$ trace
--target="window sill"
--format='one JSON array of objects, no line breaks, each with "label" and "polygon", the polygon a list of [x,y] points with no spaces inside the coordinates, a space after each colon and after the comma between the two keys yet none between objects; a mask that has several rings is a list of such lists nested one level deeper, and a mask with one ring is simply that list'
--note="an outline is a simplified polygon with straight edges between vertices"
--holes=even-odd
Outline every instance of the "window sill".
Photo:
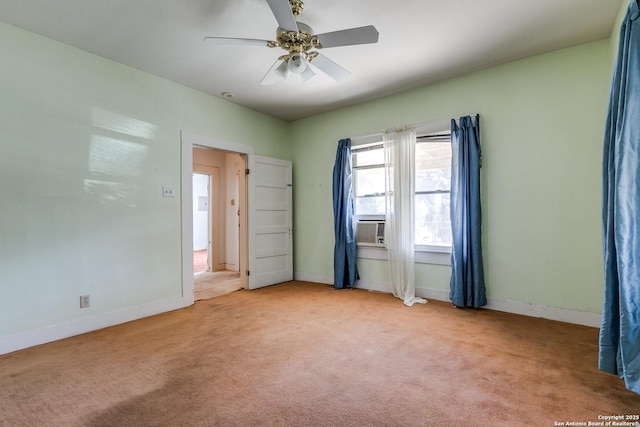
[{"label": "window sill", "polygon": [[[451,254],[449,248],[435,249],[431,248],[427,249],[423,248],[416,248],[415,253],[415,262],[422,264],[451,265]],[[356,258],[384,260],[388,260],[388,252],[386,248],[380,247],[375,247],[357,246]]]}]

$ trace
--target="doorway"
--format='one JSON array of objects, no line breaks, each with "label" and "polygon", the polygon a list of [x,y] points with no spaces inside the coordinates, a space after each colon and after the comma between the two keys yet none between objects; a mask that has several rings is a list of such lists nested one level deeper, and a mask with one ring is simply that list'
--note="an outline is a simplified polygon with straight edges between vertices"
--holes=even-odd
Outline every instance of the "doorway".
[{"label": "doorway", "polygon": [[192,153],[193,182],[192,186],[194,301],[207,299],[241,289],[240,258],[240,200],[246,197],[243,183],[245,162],[240,154],[207,147],[193,147]]},{"label": "doorway", "polygon": [[256,155],[253,146],[213,138],[188,132],[183,130],[181,134],[181,193],[183,197],[181,205],[182,231],[182,298],[187,306],[194,301],[193,247],[192,200],[192,180],[194,157],[193,148],[212,149],[239,155],[246,170],[239,173],[241,195],[238,199],[239,210],[239,250],[238,263],[240,272],[241,288],[252,289],[292,280],[293,274],[291,172],[292,166],[290,161],[276,159]]}]

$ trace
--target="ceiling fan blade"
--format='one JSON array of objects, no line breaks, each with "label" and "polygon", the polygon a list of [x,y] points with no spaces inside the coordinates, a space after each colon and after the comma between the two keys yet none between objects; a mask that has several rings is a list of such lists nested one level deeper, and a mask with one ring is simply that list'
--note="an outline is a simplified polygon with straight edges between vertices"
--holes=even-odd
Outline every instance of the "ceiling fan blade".
[{"label": "ceiling fan blade", "polygon": [[379,35],[378,31],[373,25],[331,32],[317,35],[318,40],[322,46],[324,48],[364,44],[375,43],[378,41]]},{"label": "ceiling fan blade", "polygon": [[279,27],[286,30],[298,32],[298,26],[289,2],[289,0],[267,0],[268,3],[278,23]]},{"label": "ceiling fan blade", "polygon": [[275,84],[278,79],[281,78],[277,72],[278,67],[285,61],[278,59],[272,66],[262,79],[260,85],[266,86]]},{"label": "ceiling fan blade", "polygon": [[234,45],[257,46],[268,46],[270,42],[267,40],[252,39],[238,38],[214,37],[204,37],[203,41],[210,44],[219,45]]},{"label": "ceiling fan blade", "polygon": [[329,76],[338,81],[342,81],[349,77],[351,73],[336,63],[325,56],[320,54],[318,54],[310,63],[325,73]]}]

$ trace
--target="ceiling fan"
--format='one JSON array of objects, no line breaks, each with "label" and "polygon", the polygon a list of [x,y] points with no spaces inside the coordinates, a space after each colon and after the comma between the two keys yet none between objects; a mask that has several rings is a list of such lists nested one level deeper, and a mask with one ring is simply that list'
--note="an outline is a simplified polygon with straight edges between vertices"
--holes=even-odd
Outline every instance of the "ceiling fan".
[{"label": "ceiling fan", "polygon": [[261,85],[272,85],[280,78],[287,79],[291,73],[300,75],[304,82],[316,74],[309,66],[309,63],[337,81],[345,80],[351,73],[317,51],[317,49],[364,44],[377,43],[379,34],[375,27],[371,25],[315,35],[312,28],[296,19],[304,7],[303,2],[299,0],[266,0],[270,7],[279,25],[276,31],[276,41],[254,39],[217,37],[205,37],[203,41],[216,44],[265,46],[272,48],[279,47],[288,52],[279,57],[260,82]]}]

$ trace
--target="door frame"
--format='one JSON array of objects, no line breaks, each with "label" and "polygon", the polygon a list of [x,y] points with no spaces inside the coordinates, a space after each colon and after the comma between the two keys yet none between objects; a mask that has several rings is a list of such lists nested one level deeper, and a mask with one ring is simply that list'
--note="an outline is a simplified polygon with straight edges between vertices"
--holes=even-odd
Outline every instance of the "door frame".
[{"label": "door frame", "polygon": [[[213,138],[181,130],[181,194],[182,238],[182,295],[185,302],[193,304],[194,298],[193,245],[193,199],[193,148],[195,147],[215,149],[237,153],[244,157],[245,164],[248,164],[248,155],[253,155],[255,151],[253,146]],[[241,284],[244,288],[248,288],[247,266],[248,254],[247,228],[248,224],[246,207],[248,201],[246,186],[240,190],[245,193],[240,198],[240,260],[240,270]]]}]

